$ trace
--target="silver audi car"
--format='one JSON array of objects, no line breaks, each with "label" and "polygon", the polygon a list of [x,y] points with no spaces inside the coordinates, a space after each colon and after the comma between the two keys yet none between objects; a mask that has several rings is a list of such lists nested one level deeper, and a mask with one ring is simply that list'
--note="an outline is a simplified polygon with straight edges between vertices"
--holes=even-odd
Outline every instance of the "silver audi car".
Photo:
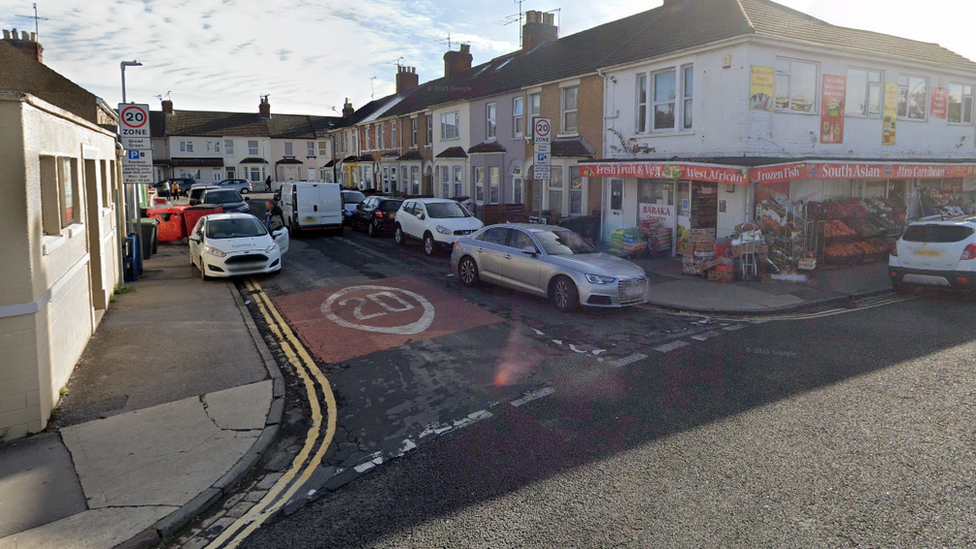
[{"label": "silver audi car", "polygon": [[599,252],[573,231],[555,226],[528,224],[505,224],[488,226],[469,236],[459,237],[453,247],[451,260],[453,268],[462,283],[470,287],[484,281],[548,298],[559,311],[572,311],[580,306],[605,307],[620,307],[641,304],[646,301],[647,283],[646,274],[642,268],[628,261],[615,256]]}]

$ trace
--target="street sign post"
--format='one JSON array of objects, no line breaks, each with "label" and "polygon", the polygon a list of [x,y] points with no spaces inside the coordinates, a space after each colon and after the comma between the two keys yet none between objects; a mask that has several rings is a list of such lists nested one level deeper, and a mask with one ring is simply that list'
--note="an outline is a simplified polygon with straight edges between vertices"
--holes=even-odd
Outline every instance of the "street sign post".
[{"label": "street sign post", "polygon": [[534,144],[547,144],[551,143],[551,132],[552,128],[551,123],[551,119],[539,117],[534,120],[533,129]]},{"label": "street sign post", "polygon": [[125,150],[151,150],[150,138],[149,106],[145,104],[119,104],[120,141]]},{"label": "street sign post", "polygon": [[128,185],[153,184],[153,160],[151,151],[131,150],[126,150],[123,158],[122,167],[122,178],[124,184]]},{"label": "street sign post", "polygon": [[547,165],[541,165],[535,164],[533,167],[534,172],[532,177],[537,180],[548,181],[551,177],[551,166]]},{"label": "street sign post", "polygon": [[[547,186],[551,176],[551,136],[552,128],[551,119],[540,117],[533,120],[533,140],[534,148],[533,171],[533,179],[540,182],[539,185],[543,187]],[[542,209],[541,190],[536,190],[540,193],[539,204],[539,213],[538,218],[543,220]]]}]

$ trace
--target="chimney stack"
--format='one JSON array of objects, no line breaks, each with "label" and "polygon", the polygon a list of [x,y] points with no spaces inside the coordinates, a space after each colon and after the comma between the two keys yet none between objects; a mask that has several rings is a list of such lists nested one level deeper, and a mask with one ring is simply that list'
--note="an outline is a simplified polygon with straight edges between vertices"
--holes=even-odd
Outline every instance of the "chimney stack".
[{"label": "chimney stack", "polygon": [[173,105],[173,101],[169,99],[163,99],[161,102],[161,109],[164,115],[168,116],[172,116],[174,113]]},{"label": "chimney stack", "polygon": [[37,37],[36,33],[24,31],[19,33],[17,29],[12,29],[11,31],[3,30],[3,41],[19,50],[30,57],[41,63],[43,62],[43,48],[37,41]]},{"label": "chimney stack", "polygon": [[398,66],[396,78],[396,92],[398,95],[419,85],[419,78],[414,67]]},{"label": "chimney stack", "polygon": [[555,24],[555,18],[554,14],[535,10],[530,10],[526,12],[526,21],[523,27],[523,52],[527,52],[546,42],[554,41],[558,39],[558,30]]},{"label": "chimney stack", "polygon": [[472,65],[473,57],[470,52],[470,44],[461,44],[460,51],[449,51],[444,54],[445,72],[445,77],[450,77],[470,69]]},{"label": "chimney stack", "polygon": [[262,119],[271,119],[271,109],[270,104],[268,100],[268,95],[261,96],[261,101],[259,105],[259,114]]},{"label": "chimney stack", "polygon": [[342,111],[342,115],[344,118],[352,115],[355,111],[351,103],[348,98],[345,98],[345,102]]}]

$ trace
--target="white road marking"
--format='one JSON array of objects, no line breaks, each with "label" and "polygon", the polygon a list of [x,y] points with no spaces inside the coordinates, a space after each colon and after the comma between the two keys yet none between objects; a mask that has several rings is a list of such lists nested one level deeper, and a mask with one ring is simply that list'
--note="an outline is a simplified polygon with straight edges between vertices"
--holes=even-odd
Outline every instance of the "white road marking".
[{"label": "white road marking", "polygon": [[527,393],[522,397],[510,403],[514,407],[519,407],[532,401],[540,399],[555,393],[555,389],[550,387],[546,387],[541,389]]},{"label": "white road marking", "polygon": [[681,348],[689,346],[689,344],[683,341],[678,340],[671,343],[654,348],[657,351],[663,353],[668,353]]},{"label": "white road marking", "polygon": [[723,330],[728,331],[737,331],[745,328],[745,326],[743,325],[731,325],[733,326],[728,326],[723,328]]},{"label": "white road marking", "polygon": [[628,365],[649,358],[645,355],[640,353],[636,353],[627,357],[608,363],[612,366],[616,368],[621,368]]},{"label": "white road marking", "polygon": [[691,339],[698,341],[705,341],[712,338],[716,337],[720,335],[719,332],[711,331],[706,333],[691,336]]},{"label": "white road marking", "polygon": [[[322,314],[328,319],[342,327],[376,333],[402,335],[411,335],[421,333],[430,328],[435,316],[435,310],[433,305],[421,295],[405,289],[374,285],[359,285],[345,288],[336,292],[323,302],[321,309]],[[333,310],[333,305],[338,301],[340,306],[352,301],[359,301],[353,315],[360,321],[379,316],[384,316],[389,313],[397,313],[411,310],[416,308],[396,295],[397,293],[405,295],[416,301],[424,309],[420,319],[405,325],[397,326],[375,326],[350,322],[338,316]],[[368,315],[364,315],[361,310],[367,300],[356,296],[345,300],[341,300],[345,295],[356,292],[370,290],[374,292],[366,297],[386,310]],[[379,298],[393,298],[400,306],[396,307]]]}]

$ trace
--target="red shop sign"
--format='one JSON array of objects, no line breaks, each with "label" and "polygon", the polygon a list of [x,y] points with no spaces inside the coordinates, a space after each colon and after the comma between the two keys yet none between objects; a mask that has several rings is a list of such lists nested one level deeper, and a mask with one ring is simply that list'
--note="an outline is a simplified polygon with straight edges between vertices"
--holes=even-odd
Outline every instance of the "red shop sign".
[{"label": "red shop sign", "polygon": [[748,185],[748,168],[742,168],[689,164],[638,163],[636,164],[585,164],[580,166],[580,176],[585,177],[633,177],[653,179],[678,179],[729,184]]}]

